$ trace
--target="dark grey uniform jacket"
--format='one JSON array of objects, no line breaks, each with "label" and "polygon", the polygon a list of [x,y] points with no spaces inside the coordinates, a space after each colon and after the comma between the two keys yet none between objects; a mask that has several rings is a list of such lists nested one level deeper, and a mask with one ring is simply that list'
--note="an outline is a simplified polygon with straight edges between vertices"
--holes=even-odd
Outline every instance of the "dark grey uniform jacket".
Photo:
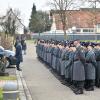
[{"label": "dark grey uniform jacket", "polygon": [[66,49],[64,47],[62,50],[61,58],[61,62],[60,71],[60,75],[65,75],[65,57]]},{"label": "dark grey uniform jacket", "polygon": [[57,53],[58,55],[57,51],[57,47],[54,47],[53,51],[53,55],[52,64],[53,69],[56,69],[57,59]]},{"label": "dark grey uniform jacket", "polygon": [[84,81],[85,79],[85,71],[84,67],[85,59],[85,54],[83,48],[80,46],[76,48],[76,52],[75,52],[73,60],[74,62],[73,61],[72,74],[72,80],[77,81]]},{"label": "dark grey uniform jacket", "polygon": [[57,64],[56,69],[58,73],[60,72],[61,60],[61,53],[62,53],[60,48],[57,48],[57,57],[56,55],[57,59]]},{"label": "dark grey uniform jacket", "polygon": [[70,75],[71,77],[70,73],[71,75],[71,63],[72,59],[68,58],[70,57],[70,53],[72,53],[70,51],[66,50],[65,55],[65,78],[71,78]]},{"label": "dark grey uniform jacket", "polygon": [[93,51],[88,51],[88,53],[86,55],[86,61],[85,72],[86,80],[95,80],[95,75],[96,73],[95,72],[97,67],[96,63],[95,54]]},{"label": "dark grey uniform jacket", "polygon": [[94,50],[96,59],[97,64],[96,75],[97,80],[100,80],[100,49],[96,49]]}]

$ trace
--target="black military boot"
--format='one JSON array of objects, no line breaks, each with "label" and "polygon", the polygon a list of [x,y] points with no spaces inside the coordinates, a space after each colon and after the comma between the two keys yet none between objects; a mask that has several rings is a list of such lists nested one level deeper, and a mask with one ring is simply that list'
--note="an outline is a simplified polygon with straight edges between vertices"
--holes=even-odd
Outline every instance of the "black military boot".
[{"label": "black military boot", "polygon": [[70,85],[70,89],[71,88],[73,92],[78,90],[76,81],[73,81],[73,84]]},{"label": "black military boot", "polygon": [[77,90],[73,92],[77,95],[82,94],[83,94],[84,81],[77,81]]},{"label": "black military boot", "polygon": [[74,92],[76,95],[83,94],[83,89],[82,88],[78,88],[76,92],[75,90]]},{"label": "black military boot", "polygon": [[71,85],[70,87],[74,93],[79,89],[74,85]]},{"label": "black military boot", "polygon": [[100,83],[96,84],[96,87],[99,88],[100,88]]},{"label": "black military boot", "polygon": [[100,88],[100,80],[96,80],[95,85],[97,88]]},{"label": "black military boot", "polygon": [[85,80],[84,88],[87,89],[89,88],[89,84],[88,80]]},{"label": "black military boot", "polygon": [[89,85],[87,89],[85,90],[88,91],[94,91],[94,86],[95,82],[92,80],[90,80],[89,83]]},{"label": "black military boot", "polygon": [[90,87],[85,90],[87,91],[94,91],[94,87]]},{"label": "black military boot", "polygon": [[60,82],[64,85],[68,84],[67,83],[67,81],[68,80],[64,79]]}]

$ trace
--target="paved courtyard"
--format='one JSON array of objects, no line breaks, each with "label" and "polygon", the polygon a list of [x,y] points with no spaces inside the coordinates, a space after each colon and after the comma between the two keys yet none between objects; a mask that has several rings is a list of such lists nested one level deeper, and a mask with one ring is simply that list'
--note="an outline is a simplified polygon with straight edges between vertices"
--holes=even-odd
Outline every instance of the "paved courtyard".
[{"label": "paved courtyard", "polygon": [[21,66],[22,66],[23,74],[23,76],[28,86],[30,92],[32,96],[33,100],[100,100],[100,89],[95,88],[95,91],[91,92],[86,92],[85,90],[83,95],[75,95],[71,90],[71,89],[66,86],[65,86],[51,73],[49,69],[45,67],[45,64],[41,63],[37,58],[35,50],[35,46],[32,42],[28,42],[27,45],[28,46],[27,55],[24,55],[24,61]]}]

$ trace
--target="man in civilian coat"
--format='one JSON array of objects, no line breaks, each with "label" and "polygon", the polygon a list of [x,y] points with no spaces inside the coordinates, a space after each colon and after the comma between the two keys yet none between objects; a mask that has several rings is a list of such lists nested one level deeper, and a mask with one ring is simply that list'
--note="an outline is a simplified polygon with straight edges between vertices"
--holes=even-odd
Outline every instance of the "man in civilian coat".
[{"label": "man in civilian coat", "polygon": [[16,46],[16,53],[15,51],[16,55],[15,53],[16,60],[16,64],[17,70],[21,71],[20,66],[20,64],[23,60],[22,53],[22,49],[21,42],[19,40],[18,43]]}]

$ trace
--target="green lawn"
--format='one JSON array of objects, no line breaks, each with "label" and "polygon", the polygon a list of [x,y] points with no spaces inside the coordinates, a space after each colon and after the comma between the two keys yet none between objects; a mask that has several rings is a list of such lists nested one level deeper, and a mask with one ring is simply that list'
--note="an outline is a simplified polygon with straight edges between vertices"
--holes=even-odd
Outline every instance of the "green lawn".
[{"label": "green lawn", "polygon": [[0,89],[0,100],[3,100],[2,89]]},{"label": "green lawn", "polygon": [[83,43],[83,41],[86,42],[100,42],[100,40],[82,40]]},{"label": "green lawn", "polygon": [[18,79],[14,76],[0,76],[0,80],[16,80]]}]

